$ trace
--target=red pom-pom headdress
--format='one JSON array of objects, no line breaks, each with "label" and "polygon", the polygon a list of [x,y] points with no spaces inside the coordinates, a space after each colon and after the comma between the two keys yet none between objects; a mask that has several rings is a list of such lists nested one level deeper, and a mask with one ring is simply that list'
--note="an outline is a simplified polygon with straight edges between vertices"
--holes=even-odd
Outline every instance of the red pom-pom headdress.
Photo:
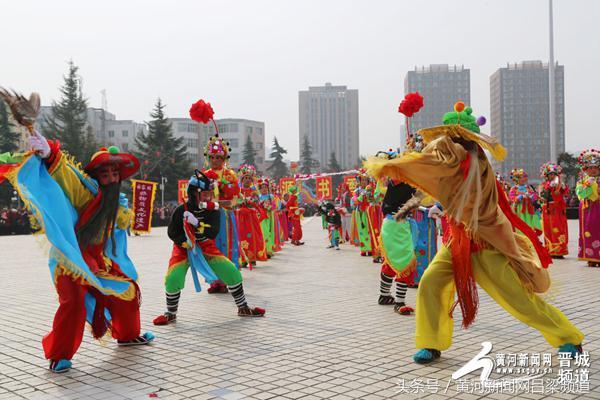
[{"label": "red pom-pom headdress", "polygon": [[424,98],[418,92],[410,93],[406,94],[404,98],[401,102],[398,108],[398,112],[405,115],[406,126],[406,130],[407,134],[406,139],[407,148],[415,150],[416,148],[414,135],[410,133],[409,122],[409,118],[413,116],[416,113],[420,111],[424,104]]},{"label": "red pom-pom headdress", "polygon": [[421,109],[424,105],[424,101],[423,97],[417,92],[412,93],[408,93],[405,97],[401,102],[398,108],[398,112],[402,113],[407,117],[411,117]]},{"label": "red pom-pom headdress", "polygon": [[230,157],[230,150],[229,143],[223,140],[219,135],[218,127],[214,119],[214,111],[210,103],[206,102],[202,99],[200,99],[190,107],[189,114],[191,119],[197,122],[205,124],[212,120],[216,134],[210,137],[206,145],[204,153],[206,163],[209,161],[206,158],[210,155],[220,155],[227,159]]}]

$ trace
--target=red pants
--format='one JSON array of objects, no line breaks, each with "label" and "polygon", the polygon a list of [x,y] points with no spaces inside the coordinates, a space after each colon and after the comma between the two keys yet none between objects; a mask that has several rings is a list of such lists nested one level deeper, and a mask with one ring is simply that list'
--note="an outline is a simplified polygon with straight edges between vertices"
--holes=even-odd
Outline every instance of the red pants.
[{"label": "red pants", "polygon": [[301,223],[300,219],[292,219],[292,240],[297,241],[301,240],[303,235],[302,230]]},{"label": "red pants", "polygon": [[408,285],[413,285],[414,283],[414,278],[413,274],[404,278],[399,278],[397,275],[396,271],[391,268],[385,261],[382,265],[381,269],[381,273],[382,273],[387,276],[391,277],[395,277],[395,281],[398,282],[404,283]]},{"label": "red pants", "polygon": [[[55,360],[65,359],[70,360],[80,346],[83,336],[86,318],[85,296],[88,290],[87,286],[75,281],[69,275],[59,275],[57,279],[56,288],[59,298],[59,306],[54,318],[52,330],[42,340],[46,359]],[[111,330],[113,338],[123,341],[133,340],[140,335],[140,321],[138,295],[131,301],[122,300],[112,296],[101,295],[111,316]]]}]

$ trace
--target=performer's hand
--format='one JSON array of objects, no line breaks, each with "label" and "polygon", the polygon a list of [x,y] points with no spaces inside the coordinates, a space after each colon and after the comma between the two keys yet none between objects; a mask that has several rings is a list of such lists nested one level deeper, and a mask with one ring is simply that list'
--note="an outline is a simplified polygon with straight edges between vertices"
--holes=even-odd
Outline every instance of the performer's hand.
[{"label": "performer's hand", "polygon": [[30,136],[28,137],[31,148],[43,158],[49,157],[51,150],[48,142],[45,137],[40,134],[37,130],[34,130]]},{"label": "performer's hand", "polygon": [[436,205],[434,205],[428,209],[428,217],[431,218],[437,219],[441,217],[443,215],[443,211]]},{"label": "performer's hand", "polygon": [[198,226],[199,221],[198,220],[190,211],[185,211],[183,215],[184,220],[194,226]]}]

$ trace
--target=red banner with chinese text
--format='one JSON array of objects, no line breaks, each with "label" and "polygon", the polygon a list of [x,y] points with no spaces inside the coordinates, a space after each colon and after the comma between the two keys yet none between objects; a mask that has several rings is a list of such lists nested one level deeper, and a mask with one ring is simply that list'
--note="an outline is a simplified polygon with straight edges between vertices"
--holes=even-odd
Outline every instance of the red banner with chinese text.
[{"label": "red banner with chinese text", "polygon": [[280,190],[282,194],[288,193],[290,187],[295,185],[295,179],[290,177],[284,177],[279,180],[279,184]]},{"label": "red banner with chinese text", "polygon": [[316,196],[319,199],[331,200],[333,197],[333,185],[331,176],[327,176],[323,177],[316,177],[316,186],[315,190]]},{"label": "red banner with chinese text", "polygon": [[356,177],[354,176],[345,176],[344,179],[344,183],[348,186],[350,191],[352,192],[356,189],[357,185]]},{"label": "red banner with chinese text", "polygon": [[131,180],[133,192],[133,207],[134,217],[131,230],[135,233],[150,233],[151,229],[151,225],[153,206],[157,184],[155,181]]},{"label": "red banner with chinese text", "polygon": [[178,183],[178,203],[181,204],[187,202],[187,192],[188,180],[179,180]]}]

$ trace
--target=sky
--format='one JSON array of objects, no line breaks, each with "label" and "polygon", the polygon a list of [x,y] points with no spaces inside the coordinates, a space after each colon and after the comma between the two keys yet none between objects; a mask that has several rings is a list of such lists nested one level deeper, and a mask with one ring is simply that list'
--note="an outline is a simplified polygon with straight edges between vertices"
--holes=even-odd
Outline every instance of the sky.
[{"label": "sky", "polygon": [[[471,71],[471,105],[477,115],[489,116],[489,76],[499,68],[525,60],[548,60],[548,0],[369,0],[220,0],[136,1],[0,0],[2,49],[0,53],[0,85],[26,93],[38,91],[45,106],[56,98],[70,59],[80,68],[84,93],[93,107],[101,107],[101,91],[106,89],[108,109],[119,118],[146,122],[157,98],[162,98],[169,117],[187,117],[190,104],[201,98],[212,103],[216,118],[247,118],[266,122],[267,144],[276,136],[294,160],[298,158],[298,91],[329,82],[359,90],[360,154],[367,155],[400,144],[400,128],[404,119],[396,110],[404,94],[405,73],[417,66],[445,63],[463,65]],[[554,0],[555,59],[565,67],[566,149],[575,152],[590,147],[600,147],[600,133],[595,118],[600,112],[600,0]]]}]

